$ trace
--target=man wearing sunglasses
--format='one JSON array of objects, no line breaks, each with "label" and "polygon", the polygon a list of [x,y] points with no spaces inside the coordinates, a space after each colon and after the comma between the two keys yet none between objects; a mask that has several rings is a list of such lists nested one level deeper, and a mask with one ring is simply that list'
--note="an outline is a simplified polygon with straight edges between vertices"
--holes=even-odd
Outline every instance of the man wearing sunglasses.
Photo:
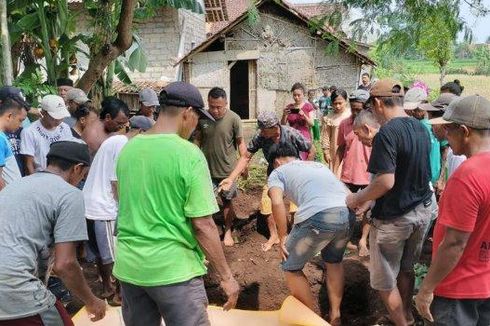
[{"label": "man wearing sunglasses", "polygon": [[442,117],[431,120],[432,124],[444,124],[450,146],[456,155],[464,155],[468,158],[453,174],[448,181],[440,203],[439,214],[434,231],[433,254],[432,264],[416,298],[416,307],[423,318],[436,322],[433,325],[490,325],[490,161],[490,102],[479,94],[455,100],[450,104]]}]

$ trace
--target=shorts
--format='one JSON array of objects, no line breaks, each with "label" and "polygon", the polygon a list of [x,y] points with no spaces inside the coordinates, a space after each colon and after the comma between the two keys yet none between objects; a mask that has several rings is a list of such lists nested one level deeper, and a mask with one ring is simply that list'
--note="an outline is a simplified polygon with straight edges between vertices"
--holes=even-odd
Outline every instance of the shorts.
[{"label": "shorts", "polygon": [[[234,181],[230,190],[226,191],[221,191],[219,195],[222,199],[230,201],[238,195],[238,186],[236,181]],[[220,183],[225,179],[223,178],[212,178],[213,188],[214,192],[216,193]]]},{"label": "shorts", "polygon": [[59,326],[73,326],[74,324],[72,321],[70,316],[63,305],[60,301],[56,301],[54,305],[50,307],[46,310],[33,316],[10,320],[0,320],[0,326],[36,326],[40,325]]},{"label": "shorts", "polygon": [[97,258],[100,259],[103,265],[110,264],[114,262],[115,243],[116,239],[114,235],[115,227],[115,220],[93,220],[87,219],[87,228],[89,240],[86,243],[87,261],[92,262]]},{"label": "shorts", "polygon": [[[327,263],[338,263],[342,262],[344,252],[350,236],[349,217],[349,212],[347,208],[343,207],[338,207],[325,210],[316,214],[302,222],[295,224],[287,238],[286,247],[289,255],[286,261],[282,262],[282,269],[285,271],[297,271],[302,270],[305,264],[313,257],[320,252],[323,260]],[[340,223],[333,223],[329,221],[342,222]]]},{"label": "shorts", "polygon": [[[272,214],[272,205],[271,200],[268,194],[269,187],[266,184],[263,188],[262,197],[261,196],[260,212],[261,214],[266,216]],[[297,207],[294,203],[290,201],[289,209],[289,213],[294,213],[297,211]]]},{"label": "shorts", "polygon": [[370,255],[370,281],[372,289],[383,291],[390,291],[396,287],[397,278],[400,271],[411,272],[415,263],[419,258],[423,243],[427,230],[430,226],[431,216],[431,206],[426,206],[422,203],[404,215],[391,220],[385,220],[373,219],[369,235]]},{"label": "shorts", "polygon": [[160,326],[162,317],[166,325],[193,326],[209,326],[210,324],[207,313],[207,309],[208,301],[202,277],[197,277],[187,281],[175,284],[148,287],[144,286],[138,286],[121,281],[121,290],[124,301],[122,308],[122,315],[126,326]]},{"label": "shorts", "polygon": [[438,326],[455,325],[490,325],[490,298],[484,299],[452,299],[435,296],[431,306],[431,312],[435,321],[432,325]]}]

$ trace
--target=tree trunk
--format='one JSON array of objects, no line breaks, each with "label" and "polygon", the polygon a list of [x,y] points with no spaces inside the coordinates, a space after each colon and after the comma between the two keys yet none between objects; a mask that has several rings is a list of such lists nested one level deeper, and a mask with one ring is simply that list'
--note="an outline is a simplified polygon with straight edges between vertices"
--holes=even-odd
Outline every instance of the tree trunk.
[{"label": "tree trunk", "polygon": [[446,74],[446,67],[447,65],[445,64],[443,65],[441,65],[439,69],[440,71],[440,75],[439,79],[441,87],[444,83],[444,81]]},{"label": "tree trunk", "polygon": [[132,27],[135,7],[138,0],[122,0],[121,11],[117,28],[117,39],[111,44],[107,44],[101,48],[101,50],[92,57],[89,62],[88,68],[79,81],[77,87],[88,93],[93,85],[101,76],[110,63],[130,47],[132,43]]},{"label": "tree trunk", "polygon": [[7,20],[7,1],[0,0],[0,30],[1,34],[0,39],[0,49],[1,53],[0,72],[1,82],[5,85],[12,85],[13,79],[12,60],[11,56],[10,41]]}]

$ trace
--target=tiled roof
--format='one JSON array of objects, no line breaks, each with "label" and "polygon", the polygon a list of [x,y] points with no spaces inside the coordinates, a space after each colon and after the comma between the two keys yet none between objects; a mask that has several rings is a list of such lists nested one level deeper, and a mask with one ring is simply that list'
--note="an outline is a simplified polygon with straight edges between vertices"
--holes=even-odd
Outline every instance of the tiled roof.
[{"label": "tiled roof", "polygon": [[[221,34],[225,34],[247,18],[247,11],[249,0],[228,0],[224,0],[228,2],[229,9],[231,5],[231,1],[233,1],[233,5],[234,11],[228,10],[230,20],[227,22],[221,22],[211,27],[210,32],[207,39],[195,47],[188,53],[184,56],[179,58],[175,66],[187,60],[194,55],[206,49],[211,44],[219,38]],[[303,23],[308,24],[312,17],[306,15],[311,14],[315,14],[318,10],[309,9],[307,12],[303,13],[291,4],[283,0],[259,0],[255,3],[258,9],[266,3],[273,3],[278,6],[282,7],[298,17]],[[351,47],[350,41],[340,34],[343,33],[333,33],[331,27],[327,26],[322,26],[321,31],[317,31],[317,35],[322,32],[329,33],[333,38],[339,42],[341,48],[350,51]],[[362,62],[374,65],[376,63],[361,51],[354,49],[351,53],[362,60]],[[237,16],[233,20],[233,16]]]},{"label": "tiled roof", "polygon": [[120,81],[113,81],[113,92],[116,93],[132,94],[136,94],[142,89],[146,88],[150,88],[154,90],[158,94],[169,82],[165,81],[145,80],[138,81],[133,81],[133,83],[128,85]]},{"label": "tiled roof", "polygon": [[[210,36],[218,32],[226,27],[233,22],[244,13],[245,13],[250,6],[252,0],[222,0],[226,6],[228,15],[228,20],[214,23],[210,23],[208,31]],[[319,16],[327,14],[332,12],[333,5],[324,3],[308,4],[294,4],[284,1],[290,7],[294,9],[299,13],[303,15],[309,19]]]}]

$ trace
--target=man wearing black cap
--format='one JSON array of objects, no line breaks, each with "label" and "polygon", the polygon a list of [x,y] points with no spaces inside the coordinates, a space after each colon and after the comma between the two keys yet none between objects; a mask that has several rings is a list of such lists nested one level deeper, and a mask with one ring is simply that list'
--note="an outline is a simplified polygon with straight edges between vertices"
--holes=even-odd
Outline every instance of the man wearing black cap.
[{"label": "man wearing black cap", "polygon": [[370,91],[373,112],[382,126],[374,138],[371,157],[368,166],[368,171],[374,176],[368,187],[348,196],[346,201],[349,208],[356,209],[375,199],[375,206],[371,209],[373,221],[369,236],[370,254],[370,279],[371,287],[378,291],[388,311],[391,321],[398,326],[404,326],[413,323],[412,306],[412,296],[414,284],[413,267],[420,254],[425,235],[430,224],[431,212],[431,198],[433,194],[429,186],[430,178],[430,141],[428,132],[420,122],[406,114],[403,107],[404,92],[401,83],[386,78],[375,83]]},{"label": "man wearing black cap", "polygon": [[468,158],[452,175],[441,198],[438,218],[434,230],[432,263],[415,299],[417,309],[421,316],[437,325],[490,325],[490,168],[490,101],[480,95],[474,95],[457,99],[451,102],[442,117],[432,120],[431,123],[445,125],[448,142],[456,155],[464,155]]},{"label": "man wearing black cap", "polygon": [[203,254],[221,277],[221,285],[228,298],[224,306],[225,310],[233,308],[237,302],[239,286],[226,262],[216,226],[211,216],[219,210],[215,199],[209,171],[205,157],[198,147],[187,140],[196,128],[200,116],[214,120],[204,108],[204,104],[198,89],[186,82],[175,82],[168,85],[160,94],[161,111],[155,125],[144,134],[134,137],[121,151],[117,164],[116,173],[118,181],[119,209],[117,232],[117,253],[113,273],[120,280],[124,301],[122,310],[125,326],[140,325],[159,326],[162,317],[167,325],[209,325],[206,309],[207,299],[202,276],[206,274]]},{"label": "man wearing black cap", "polygon": [[87,224],[89,239],[87,243],[87,261],[96,260],[99,274],[102,280],[103,290],[101,297],[108,298],[114,296],[112,301],[116,304],[120,304],[120,297],[115,292],[115,288],[111,280],[114,260],[114,229],[118,211],[117,196],[117,178],[115,174],[115,164],[121,150],[131,138],[151,128],[153,124],[149,118],[141,116],[134,116],[130,121],[130,130],[124,134],[111,136],[102,143],[93,160],[83,190],[86,212]]},{"label": "man wearing black cap", "polygon": [[71,292],[83,301],[94,322],[101,319],[105,316],[105,303],[94,296],[87,284],[77,260],[76,253],[77,242],[87,240],[87,234],[84,216],[85,212],[82,193],[75,187],[86,174],[90,158],[85,144],[67,141],[53,143],[47,156],[48,164],[46,169],[12,183],[0,193],[0,237],[2,241],[0,252],[2,259],[0,271],[0,279],[9,281],[0,281],[0,325],[73,325],[68,314],[63,306],[39,279],[41,272],[39,262],[46,261],[54,250],[55,257],[54,270]]}]

